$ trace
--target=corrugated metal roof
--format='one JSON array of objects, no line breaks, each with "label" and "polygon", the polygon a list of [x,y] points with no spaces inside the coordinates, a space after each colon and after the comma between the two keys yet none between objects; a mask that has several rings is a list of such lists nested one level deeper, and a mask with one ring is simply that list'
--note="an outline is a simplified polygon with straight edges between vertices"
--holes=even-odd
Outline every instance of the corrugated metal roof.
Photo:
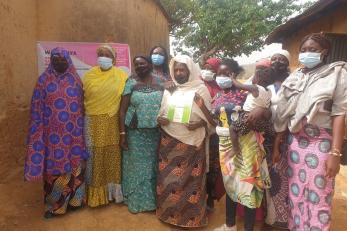
[{"label": "corrugated metal roof", "polygon": [[282,42],[287,37],[309,23],[319,19],[323,15],[328,13],[335,9],[341,4],[347,4],[347,0],[320,0],[305,11],[301,14],[291,19],[290,20],[274,29],[268,36],[265,41],[266,45],[267,44],[278,42]]}]

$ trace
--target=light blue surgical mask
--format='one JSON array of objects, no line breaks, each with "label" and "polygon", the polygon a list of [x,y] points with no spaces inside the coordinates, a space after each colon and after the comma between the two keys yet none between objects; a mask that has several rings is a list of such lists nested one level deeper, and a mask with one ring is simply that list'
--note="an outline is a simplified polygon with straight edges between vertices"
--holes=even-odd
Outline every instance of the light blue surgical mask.
[{"label": "light blue surgical mask", "polygon": [[98,57],[97,62],[98,64],[102,70],[106,70],[110,69],[113,65],[113,59],[106,57]]},{"label": "light blue surgical mask", "polygon": [[321,57],[321,53],[313,52],[307,52],[303,53],[300,53],[299,56],[299,62],[305,66],[305,67],[309,68],[313,68],[322,62]]},{"label": "light blue surgical mask", "polygon": [[232,81],[230,77],[224,76],[217,76],[216,78],[216,82],[218,86],[222,89],[227,89],[232,87]]},{"label": "light blue surgical mask", "polygon": [[159,66],[163,64],[165,60],[165,57],[159,54],[152,54],[151,56],[152,64],[157,65],[155,66]]}]

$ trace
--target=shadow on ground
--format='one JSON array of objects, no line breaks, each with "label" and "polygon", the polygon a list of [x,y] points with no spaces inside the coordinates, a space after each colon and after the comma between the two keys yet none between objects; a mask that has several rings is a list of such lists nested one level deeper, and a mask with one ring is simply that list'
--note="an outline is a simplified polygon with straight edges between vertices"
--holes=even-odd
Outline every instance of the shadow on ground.
[{"label": "shadow on ground", "polygon": [[[45,220],[42,216],[43,212],[42,195],[42,185],[39,183],[29,183],[22,180],[19,169],[15,169],[10,181],[0,183],[0,231],[7,231],[73,231],[80,230],[87,231],[91,230],[96,231],[159,231],[181,230],[174,227],[161,223],[156,217],[154,213],[145,213],[136,215],[129,213],[126,206],[113,204],[104,207],[93,209],[87,208],[67,214],[67,215],[49,220]],[[347,230],[347,178],[338,175],[336,185],[336,191],[334,201],[332,228],[333,231]],[[208,227],[196,230],[210,231],[224,223],[225,218],[224,197],[216,206],[215,212],[209,218],[209,223]],[[267,230],[277,230],[264,227],[260,222],[255,229],[260,231]],[[238,220],[238,230],[243,230],[242,225],[242,220]]]}]

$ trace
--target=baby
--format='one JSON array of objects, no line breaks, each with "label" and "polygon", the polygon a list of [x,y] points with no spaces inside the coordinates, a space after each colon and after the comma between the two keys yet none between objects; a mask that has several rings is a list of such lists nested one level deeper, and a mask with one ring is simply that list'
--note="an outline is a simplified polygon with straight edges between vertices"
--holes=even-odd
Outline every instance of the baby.
[{"label": "baby", "polygon": [[239,110],[232,114],[231,119],[229,130],[232,143],[232,155],[241,153],[240,152],[239,136],[246,135],[252,130],[259,132],[263,132],[268,129],[270,129],[271,124],[265,119],[259,121],[255,124],[249,124],[247,121],[248,115],[250,111],[257,107],[268,108],[270,107],[271,99],[271,91],[265,88],[273,83],[272,78],[272,73],[271,64],[270,60],[265,59],[257,62],[255,74],[252,80],[252,84],[242,84],[233,77],[233,86],[239,89],[248,91],[247,97],[242,109],[240,107]]}]

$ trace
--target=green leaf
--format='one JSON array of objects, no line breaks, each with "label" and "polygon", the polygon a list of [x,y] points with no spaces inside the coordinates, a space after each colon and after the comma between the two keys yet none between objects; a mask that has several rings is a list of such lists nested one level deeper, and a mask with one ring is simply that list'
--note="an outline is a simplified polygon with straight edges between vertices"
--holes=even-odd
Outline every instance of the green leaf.
[{"label": "green leaf", "polygon": [[265,38],[273,29],[286,21],[291,16],[301,12],[312,4],[312,2],[301,5],[294,0],[191,0],[160,0],[172,19],[170,26],[170,33],[177,39],[177,51],[183,52],[185,46],[192,50],[195,58],[203,57],[207,55],[213,55],[227,57],[237,56],[243,54],[247,55],[255,50],[259,50],[264,44]]}]

